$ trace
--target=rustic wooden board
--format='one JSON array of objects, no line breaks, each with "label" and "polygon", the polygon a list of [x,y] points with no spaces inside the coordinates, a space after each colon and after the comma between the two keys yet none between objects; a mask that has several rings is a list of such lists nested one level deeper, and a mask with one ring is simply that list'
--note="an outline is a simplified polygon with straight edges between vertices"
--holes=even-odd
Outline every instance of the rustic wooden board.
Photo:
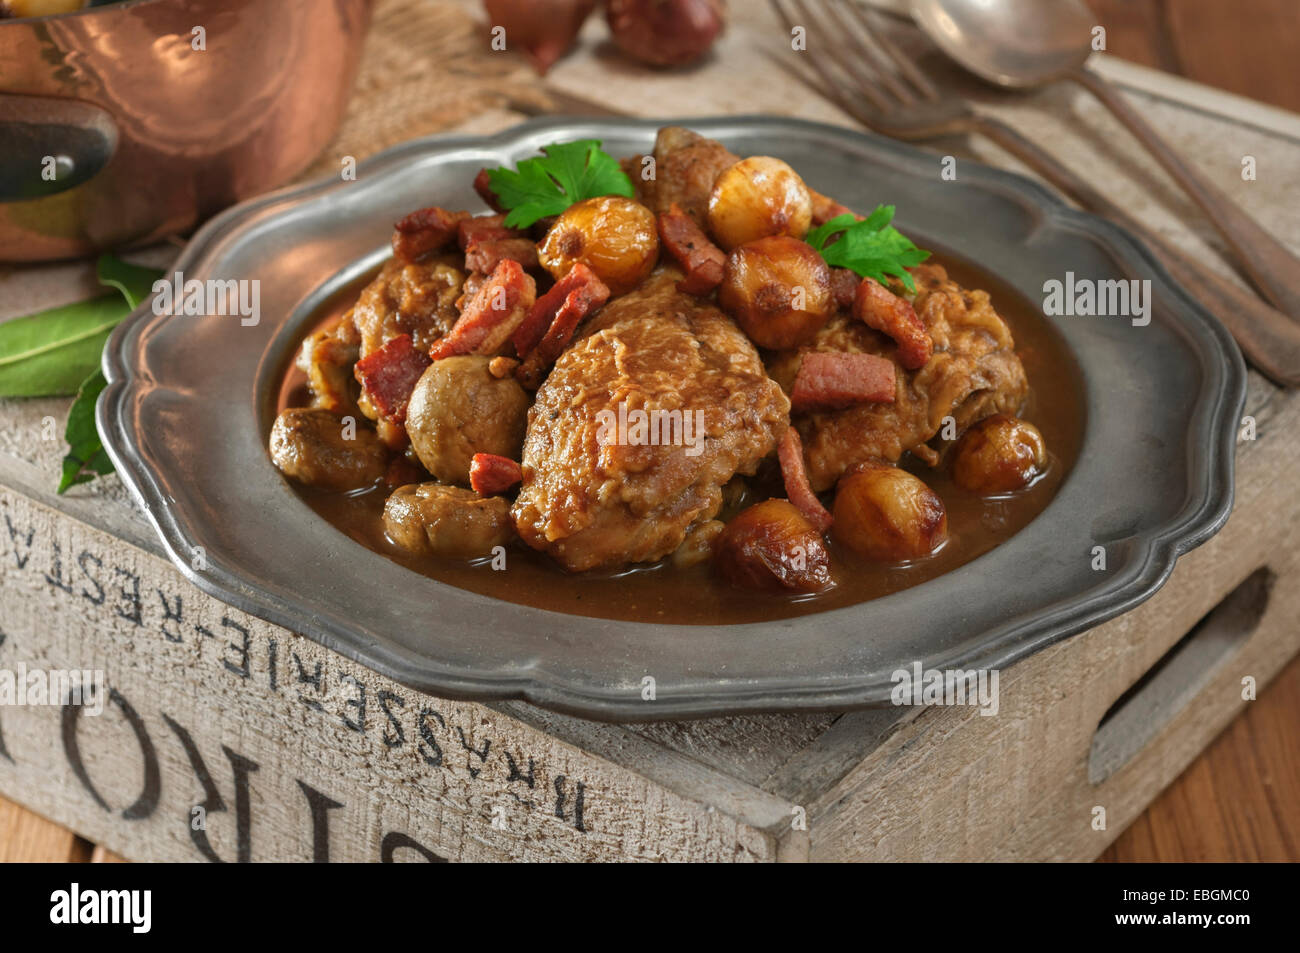
[{"label": "rustic wooden board", "polygon": [[0,830],[5,834],[0,840],[0,863],[43,862],[54,860],[75,861],[89,859],[88,845],[68,829],[10,802],[0,802]]},{"label": "rustic wooden board", "polygon": [[[193,589],[161,556],[152,533],[114,478],[57,498],[50,493],[62,447],[44,434],[67,411],[65,399],[0,404],[0,634],[0,665],[103,669],[111,694],[104,716],[73,718],[55,706],[0,709],[0,792],[130,859],[595,859],[1091,859],[1242,709],[1241,677],[1263,686],[1300,647],[1294,540],[1300,513],[1294,489],[1300,403],[1252,374],[1247,411],[1258,420],[1258,439],[1240,446],[1238,505],[1224,533],[1182,561],[1166,588],[1137,611],[1045,651],[1003,673],[1000,715],[985,719],[969,709],[932,708],[815,715],[777,715],[633,726],[600,725],[511,702],[488,705],[452,702],[414,693],[291,633],[235,611]],[[396,2],[381,4],[356,100],[336,144],[319,162],[322,171],[411,135],[449,127],[491,130],[517,119],[490,104],[546,96],[516,64],[478,48],[469,5]],[[597,40],[557,67],[551,82],[575,95],[598,93],[626,112],[693,114],[754,110],[750,90],[782,82],[755,53],[774,33],[757,12],[730,32],[717,60],[697,75],[662,79],[648,100],[641,72],[612,62]],[[1051,90],[993,110],[1054,145],[1100,157],[1091,166],[1115,194],[1186,246],[1212,257],[1213,240],[1180,226],[1184,207],[1088,104]],[[1265,611],[1256,618],[1240,599],[1214,616],[1125,712],[1160,725],[1136,754],[1124,747],[1132,732],[1101,736],[1105,780],[1089,781],[1097,725],[1116,700],[1230,592],[1262,568],[1274,579]],[[1296,144],[1163,103],[1150,108],[1183,149],[1232,134],[1261,156],[1261,168],[1294,167]],[[59,264],[0,275],[0,318],[86,295],[86,268]],[[1294,184],[1266,177],[1233,194],[1283,238],[1300,247],[1300,224],[1284,215]],[[843,118],[796,86],[782,86],[762,108],[836,121]],[[1002,159],[984,144],[944,143],[956,154]],[[193,807],[205,803],[206,829],[195,829]],[[1106,808],[1106,829],[1094,830],[1092,810]]]},{"label": "rustic wooden board", "polygon": [[1249,0],[1245,3],[1224,3],[1220,0],[1085,0],[1109,31],[1109,49],[1116,55],[1188,77],[1214,87],[1274,102],[1293,111],[1300,111],[1300,84],[1278,80],[1294,76],[1296,7],[1293,0]]}]

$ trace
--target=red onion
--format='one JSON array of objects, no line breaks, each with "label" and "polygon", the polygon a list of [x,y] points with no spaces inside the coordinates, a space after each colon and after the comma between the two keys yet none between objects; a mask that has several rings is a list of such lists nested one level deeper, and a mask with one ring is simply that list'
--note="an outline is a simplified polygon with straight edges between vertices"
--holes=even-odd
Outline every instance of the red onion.
[{"label": "red onion", "polygon": [[614,40],[623,51],[642,62],[657,66],[681,66],[697,60],[706,54],[725,25],[725,0],[608,0],[607,18]]},{"label": "red onion", "polygon": [[596,5],[596,0],[483,0],[491,27],[504,27],[507,49],[524,49],[539,74],[544,74],[570,48],[583,24]]}]

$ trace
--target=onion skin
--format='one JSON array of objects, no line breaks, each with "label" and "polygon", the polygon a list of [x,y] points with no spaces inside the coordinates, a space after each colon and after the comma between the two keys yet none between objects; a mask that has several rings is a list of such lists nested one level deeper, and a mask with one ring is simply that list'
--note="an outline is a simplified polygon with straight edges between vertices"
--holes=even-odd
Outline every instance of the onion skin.
[{"label": "onion skin", "polygon": [[919,478],[894,466],[868,464],[860,467],[840,481],[833,509],[832,534],[836,541],[873,561],[893,563],[923,558],[932,554],[947,540],[948,530],[946,511],[940,498]]},{"label": "onion skin", "polygon": [[700,59],[708,52],[725,26],[725,0],[608,0],[606,16],[614,42],[628,55],[641,62],[658,67],[674,67],[687,65]]},{"label": "onion skin", "polygon": [[953,451],[952,474],[955,482],[964,489],[982,495],[1001,495],[1021,490],[1035,481],[1047,468],[1047,454],[1044,440],[1040,432],[1030,423],[1005,414],[995,414],[974,424],[958,442]]},{"label": "onion skin", "polygon": [[[788,236],[770,236],[740,246],[727,257],[718,299],[721,307],[759,347],[776,350],[792,348],[808,342],[827,321],[834,308],[830,287],[830,272],[820,254],[808,244]],[[802,290],[803,308],[795,309],[796,288]]]},{"label": "onion skin", "polygon": [[822,591],[834,585],[828,553],[821,534],[790,502],[782,499],[768,499],[744,510],[730,521],[718,536],[713,546],[715,567],[722,576],[736,587],[761,591],[806,593]]},{"label": "onion skin", "polygon": [[810,194],[798,173],[782,160],[766,156],[751,156],[736,163],[719,174],[711,191],[708,204],[708,227],[715,241],[726,251],[731,251],[743,244],[769,236],[784,235],[803,240],[809,230],[812,212]]},{"label": "onion skin", "polygon": [[617,296],[632,290],[648,277],[658,260],[659,244],[655,216],[648,208],[632,199],[614,195],[587,199],[570,206],[553,224],[538,249],[540,263],[558,280],[562,279],[577,262],[583,263]]},{"label": "onion skin", "polygon": [[572,45],[584,22],[595,8],[596,0],[483,0],[490,26],[504,26],[506,44],[508,49],[523,49],[539,75],[544,75],[550,68]]}]

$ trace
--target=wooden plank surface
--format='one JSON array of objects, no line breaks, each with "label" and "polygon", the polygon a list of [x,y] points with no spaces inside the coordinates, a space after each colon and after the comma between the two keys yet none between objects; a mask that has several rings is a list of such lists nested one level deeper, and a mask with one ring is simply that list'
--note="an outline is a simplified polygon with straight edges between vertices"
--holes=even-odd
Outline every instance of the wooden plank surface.
[{"label": "wooden plank surface", "polygon": [[68,861],[72,862],[89,861],[93,847],[68,830],[8,800],[0,799],[0,863]]},{"label": "wooden plank surface", "polygon": [[[1105,861],[1300,861],[1300,660],[1295,660],[1286,671],[1100,858]],[[1295,66],[1300,59],[1300,6],[1293,0],[1086,0],[1108,32],[1108,50],[1114,55],[1293,111],[1300,111],[1300,87]]]},{"label": "wooden plank surface", "polygon": [[1182,776],[1149,807],[1099,859],[1112,862],[1300,861],[1300,760],[1297,756],[1297,727],[1300,723],[1300,659],[1296,659],[1256,702],[1251,705]]},{"label": "wooden plank surface", "polygon": [[1300,112],[1300,83],[1296,79],[1296,59],[1300,42],[1300,7],[1295,0],[1086,0],[1108,33],[1108,50],[1116,56],[1184,76],[1201,83]]}]

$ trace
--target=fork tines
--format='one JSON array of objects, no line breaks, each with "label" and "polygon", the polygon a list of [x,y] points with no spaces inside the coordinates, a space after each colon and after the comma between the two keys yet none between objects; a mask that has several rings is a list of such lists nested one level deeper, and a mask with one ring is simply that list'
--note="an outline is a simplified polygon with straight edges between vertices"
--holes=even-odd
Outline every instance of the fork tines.
[{"label": "fork tines", "polygon": [[[863,99],[880,112],[886,113],[916,105],[918,97],[934,102],[940,98],[937,90],[889,36],[888,31],[872,24],[876,14],[853,0],[769,0],[770,4],[791,33],[802,26],[808,45],[806,61],[821,82],[814,81],[805,73],[797,76],[859,120],[871,124],[863,111]],[[787,61],[783,65],[794,70]]]}]

